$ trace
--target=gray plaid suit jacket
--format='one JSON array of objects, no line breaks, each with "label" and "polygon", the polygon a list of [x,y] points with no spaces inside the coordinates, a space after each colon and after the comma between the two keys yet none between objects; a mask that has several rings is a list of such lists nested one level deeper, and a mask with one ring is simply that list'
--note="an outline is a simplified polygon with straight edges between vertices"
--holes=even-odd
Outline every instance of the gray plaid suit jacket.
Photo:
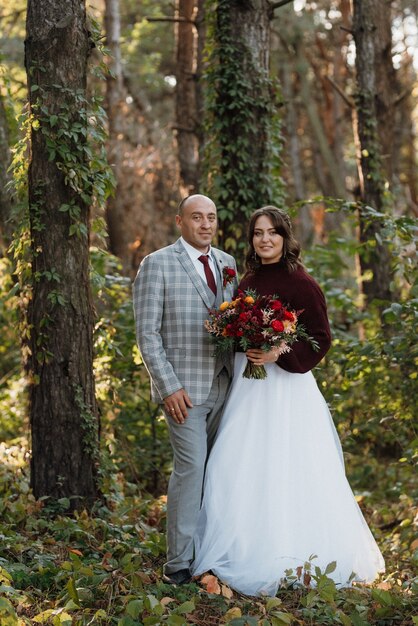
[{"label": "gray plaid suit jacket", "polygon": [[[144,258],[139,268],[133,287],[135,317],[137,341],[143,360],[151,379],[151,397],[156,402],[161,403],[163,399],[181,388],[185,389],[194,404],[202,404],[208,397],[214,376],[216,359],[213,355],[214,348],[204,324],[212,305],[209,290],[200,277],[180,239],[175,243],[153,253]],[[212,247],[212,252],[218,268],[218,292],[222,289],[221,300],[230,300],[237,286],[237,279],[223,287],[222,274],[223,267],[231,267],[236,270],[235,260],[229,254]],[[232,356],[224,361],[228,371],[232,374]]]}]

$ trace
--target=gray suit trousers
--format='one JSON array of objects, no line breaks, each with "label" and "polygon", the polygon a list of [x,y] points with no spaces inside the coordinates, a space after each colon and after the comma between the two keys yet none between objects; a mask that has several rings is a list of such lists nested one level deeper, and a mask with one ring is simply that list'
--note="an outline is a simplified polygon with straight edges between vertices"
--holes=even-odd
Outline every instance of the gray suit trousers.
[{"label": "gray suit trousers", "polygon": [[194,553],[193,537],[195,533],[198,515],[201,503],[204,473],[207,458],[215,438],[230,381],[227,371],[223,368],[220,373],[214,377],[212,386],[208,398],[203,404],[195,406],[188,410],[188,416],[183,424],[177,424],[169,415],[165,414],[169,429],[171,443],[173,450],[173,471],[170,478],[167,496],[167,562],[164,567],[165,574],[171,574],[182,569],[189,568],[193,559]]}]

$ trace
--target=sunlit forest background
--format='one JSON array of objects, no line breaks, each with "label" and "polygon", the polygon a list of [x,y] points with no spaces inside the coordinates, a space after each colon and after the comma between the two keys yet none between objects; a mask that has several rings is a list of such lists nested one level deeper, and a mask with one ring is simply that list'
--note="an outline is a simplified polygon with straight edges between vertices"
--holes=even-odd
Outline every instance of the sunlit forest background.
[{"label": "sunlit forest background", "polygon": [[[256,0],[98,0],[87,6],[87,26],[70,41],[66,34],[75,2],[0,2],[0,624],[113,624],[121,626],[148,624],[279,625],[286,624],[401,625],[418,624],[417,456],[417,355],[416,220],[418,213],[418,37],[416,0]],[[259,207],[270,203],[289,210],[306,266],[325,291],[334,345],[314,374],[331,410],[343,446],[349,482],[386,560],[386,573],[372,585],[338,590],[325,572],[315,570],[315,559],[305,565],[314,578],[305,586],[294,571],[273,600],[244,598],[211,578],[206,585],[171,589],[160,581],[165,552],[165,493],[171,466],[170,443],[160,408],[150,402],[148,377],[135,342],[131,292],[132,281],[143,256],[176,240],[175,214],[179,200],[193,191],[208,194],[217,203],[219,219],[218,245],[234,255],[242,273],[248,216]]]}]

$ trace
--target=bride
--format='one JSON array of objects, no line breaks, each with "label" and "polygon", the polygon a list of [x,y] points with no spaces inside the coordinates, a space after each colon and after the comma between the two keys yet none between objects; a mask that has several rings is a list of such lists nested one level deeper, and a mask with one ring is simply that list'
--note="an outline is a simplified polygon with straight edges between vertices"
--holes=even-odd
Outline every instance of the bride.
[{"label": "bride", "polygon": [[[203,498],[195,542],[194,577],[210,570],[237,591],[249,595],[275,595],[281,581],[292,575],[310,559],[324,571],[329,563],[336,561],[336,568],[330,575],[337,584],[345,586],[353,580],[372,581],[384,568],[383,558],[355,500],[345,475],[341,446],[329,410],[310,370],[323,358],[330,346],[330,332],[323,293],[314,279],[308,275],[299,259],[300,247],[293,236],[289,217],[281,210],[269,205],[254,212],[249,225],[249,251],[247,255],[247,270],[239,289],[254,289],[261,295],[276,295],[293,310],[302,310],[298,320],[319,345],[319,351],[313,351],[310,343],[303,341],[294,342],[291,351],[278,357],[274,347],[270,352],[254,349],[236,355],[234,377],[216,440],[207,464]],[[264,364],[268,375],[264,381],[241,377],[248,358],[255,364]]]}]

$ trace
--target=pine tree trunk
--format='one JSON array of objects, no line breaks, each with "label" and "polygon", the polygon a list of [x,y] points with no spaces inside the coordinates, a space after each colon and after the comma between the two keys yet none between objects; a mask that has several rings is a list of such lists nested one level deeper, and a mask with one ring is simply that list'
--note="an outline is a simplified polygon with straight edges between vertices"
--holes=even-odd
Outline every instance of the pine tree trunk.
[{"label": "pine tree trunk", "polygon": [[125,270],[129,268],[131,257],[129,246],[131,242],[131,233],[125,228],[123,195],[120,191],[122,175],[124,143],[121,139],[124,134],[124,117],[123,104],[124,92],[121,54],[120,45],[120,21],[119,0],[105,0],[105,21],[106,41],[110,54],[109,65],[111,72],[106,79],[106,106],[108,118],[109,137],[108,144],[108,157],[116,182],[114,193],[106,201],[106,219],[110,251],[121,259]]},{"label": "pine tree trunk", "polygon": [[[383,144],[387,144],[387,139],[381,142],[379,130],[387,117],[382,112],[382,108],[379,104],[383,97],[381,90],[381,74],[379,69],[382,30],[376,26],[380,21],[383,11],[379,0],[354,0],[353,29],[356,48],[356,72],[357,82],[356,105],[356,128],[358,149],[361,202],[379,212],[384,211],[384,200],[385,178],[382,157]],[[360,259],[362,274],[366,279],[363,283],[364,294],[369,302],[374,299],[385,300],[391,299],[389,253],[380,236],[381,224],[377,220],[369,221],[364,209],[360,209],[359,218],[360,242],[363,244],[372,241],[374,246],[363,245]]]},{"label": "pine tree trunk", "polygon": [[[342,180],[346,181],[347,165],[344,151],[345,143],[345,138],[350,132],[350,110],[347,104],[340,95],[334,90],[332,97],[333,133],[333,150],[337,166]],[[345,27],[336,29],[336,40],[333,52],[333,57],[332,76],[334,83],[340,87],[347,84],[347,75],[346,52],[349,40],[349,34],[347,31],[350,26],[350,0],[341,0],[339,8],[341,12],[341,25]]]},{"label": "pine tree trunk", "polygon": [[224,247],[235,252],[236,242],[244,242],[249,214],[256,208],[265,204],[278,203],[281,199],[275,189],[278,177],[271,176],[274,162],[272,142],[280,142],[280,137],[272,137],[271,130],[277,97],[269,82],[270,4],[267,0],[240,1],[219,0],[211,33],[211,44],[217,52],[212,64],[216,75],[208,73],[212,89],[209,106],[210,110],[212,134],[206,137],[207,144],[216,145],[216,154],[209,177],[209,189],[218,205],[221,231],[220,240]]},{"label": "pine tree trunk", "polygon": [[[25,56],[31,111],[37,122],[32,124],[29,175],[29,208],[32,249],[32,299],[28,313],[30,333],[30,413],[32,444],[31,482],[35,497],[71,498],[71,509],[92,505],[98,494],[96,479],[97,469],[98,423],[92,364],[93,356],[93,315],[89,279],[89,199],[69,184],[87,162],[84,151],[87,122],[85,103],[87,61],[90,46],[84,2],[72,0],[29,0],[28,5]],[[65,166],[67,150],[77,155],[72,170]],[[68,205],[80,208],[71,217]],[[53,147],[61,146],[63,155]],[[79,233],[70,234],[71,228]],[[68,136],[59,133],[66,130]]]},{"label": "pine tree trunk", "polygon": [[313,91],[308,81],[308,71],[309,65],[304,54],[302,41],[300,40],[295,44],[297,69],[301,85],[301,97],[304,103],[306,111],[319,152],[326,169],[323,180],[326,187],[323,191],[324,195],[335,195],[340,198],[346,198],[346,191],[343,177],[333,152],[330,146],[329,138],[326,133],[326,130],[319,114],[315,100]]},{"label": "pine tree trunk", "polygon": [[396,71],[393,64],[392,55],[392,15],[390,2],[382,11],[382,3],[374,0],[373,16],[374,26],[373,38],[375,43],[375,61],[376,83],[375,96],[378,133],[381,149],[381,161],[384,174],[391,189],[393,181],[394,161],[399,159],[399,154],[395,148],[394,134],[395,128],[395,101],[401,91]]},{"label": "pine tree trunk", "polygon": [[185,20],[176,24],[176,35],[177,54],[176,73],[176,121],[177,141],[181,180],[188,193],[195,193],[198,189],[198,145],[196,133],[196,127],[198,123],[196,105],[196,59],[195,51],[196,29],[192,22],[195,10],[195,0],[178,0],[177,7],[177,16]]},{"label": "pine tree trunk", "polygon": [[197,173],[198,186],[201,182],[202,172],[202,163],[204,152],[205,135],[203,122],[206,108],[203,83],[202,77],[205,70],[204,49],[205,51],[207,29],[206,22],[206,9],[205,4],[206,0],[197,0],[197,14],[196,19],[197,35],[196,58],[196,81],[195,85],[196,89],[196,112],[197,118],[196,129],[196,133],[198,148]]},{"label": "pine tree trunk", "polygon": [[[295,104],[295,99],[294,86],[292,80],[292,65],[289,63],[283,63],[281,69],[281,81],[283,92],[284,100],[286,104],[286,130],[289,156],[290,170],[293,183],[295,201],[306,200],[306,195],[304,175],[301,158],[301,151],[300,140],[298,134],[298,116]],[[304,205],[299,208],[296,223],[296,230],[298,241],[304,246],[312,239],[312,223],[309,206]]]}]

